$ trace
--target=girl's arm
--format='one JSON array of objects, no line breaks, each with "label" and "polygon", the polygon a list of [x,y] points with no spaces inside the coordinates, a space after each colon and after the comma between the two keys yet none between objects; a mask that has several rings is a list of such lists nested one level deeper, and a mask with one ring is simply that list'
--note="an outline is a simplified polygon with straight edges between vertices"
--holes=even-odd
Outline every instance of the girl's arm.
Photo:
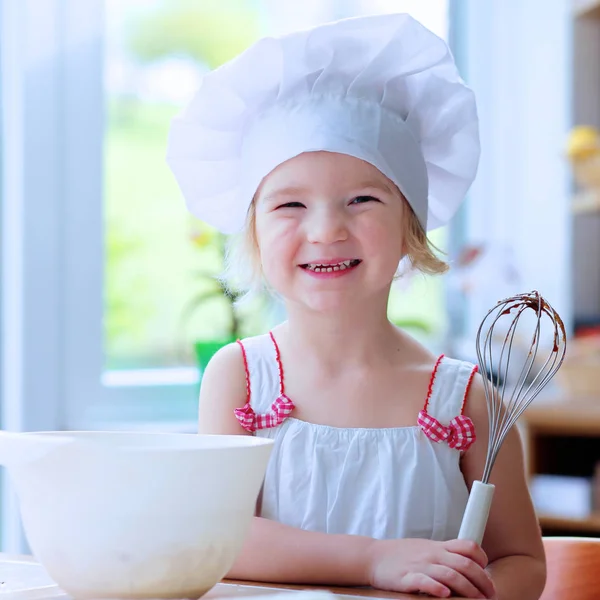
[{"label": "girl's arm", "polygon": [[373,543],[372,538],[357,536],[328,534],[301,530],[267,519],[255,517],[244,548],[228,575],[229,578],[277,583],[291,583],[311,585],[366,586],[371,585],[368,560],[366,558]]},{"label": "girl's arm", "polygon": [[[484,569],[487,563],[485,555],[477,545],[466,541],[435,542],[428,540],[403,539],[383,541],[361,536],[329,534],[302,530],[256,516],[241,553],[228,574],[229,578],[282,583],[313,584],[353,586],[370,586],[400,592],[424,592],[437,597],[449,597],[452,589],[462,597],[475,598],[488,597],[493,588]],[[234,344],[219,351],[213,358],[203,374],[199,410],[199,433],[249,435],[236,420],[233,411],[246,403],[246,387],[243,360],[240,349]]]},{"label": "girl's arm", "polygon": [[[364,537],[326,534],[304,531],[256,516],[243,550],[229,574],[229,578],[272,582],[286,582],[364,586],[370,584],[365,558],[372,539]],[[236,343],[222,349],[213,357],[203,375],[199,403],[199,433],[251,435],[235,419],[233,410],[246,404],[246,383],[242,354]]]},{"label": "girl's arm", "polygon": [[[492,576],[496,587],[498,600],[537,600],[543,591],[546,575],[544,549],[539,525],[527,485],[521,440],[518,431],[514,428],[508,434],[498,454],[489,482],[496,485],[488,522],[482,546],[489,559],[488,571]],[[462,469],[469,488],[474,480],[481,479],[485,462],[489,432],[487,409],[482,379],[478,375],[474,380],[467,404],[466,414],[473,420],[477,434],[477,440],[462,458]]]}]

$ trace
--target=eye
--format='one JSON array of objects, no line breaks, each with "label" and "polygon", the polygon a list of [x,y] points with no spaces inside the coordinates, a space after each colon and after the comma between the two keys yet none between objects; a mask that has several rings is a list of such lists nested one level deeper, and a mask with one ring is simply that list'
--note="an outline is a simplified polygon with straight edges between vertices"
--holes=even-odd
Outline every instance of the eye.
[{"label": "eye", "polygon": [[359,196],[355,198],[351,201],[351,204],[360,204],[367,203],[372,201],[377,202],[381,202],[376,198],[372,196],[371,196],[365,195],[367,196]]},{"label": "eye", "polygon": [[300,202],[290,202],[278,206],[277,209],[284,208],[301,208],[306,207]]}]

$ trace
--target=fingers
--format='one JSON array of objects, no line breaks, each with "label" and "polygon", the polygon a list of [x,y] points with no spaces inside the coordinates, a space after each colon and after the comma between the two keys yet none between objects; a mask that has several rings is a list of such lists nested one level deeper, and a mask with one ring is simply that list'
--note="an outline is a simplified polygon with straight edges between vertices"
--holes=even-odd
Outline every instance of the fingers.
[{"label": "fingers", "polygon": [[452,592],[449,588],[432,577],[422,573],[410,573],[405,576],[399,589],[399,591],[410,593],[424,593],[434,597],[448,598]]},{"label": "fingers", "polygon": [[427,571],[427,575],[451,590],[457,595],[463,598],[483,599],[491,597],[486,595],[464,575],[456,570],[445,565],[431,565]]},{"label": "fingers", "polygon": [[476,543],[469,540],[461,540],[455,539],[443,543],[444,547],[451,552],[461,555],[474,561],[483,569],[487,566],[488,562],[487,556],[481,547]]},{"label": "fingers", "polygon": [[478,590],[483,593],[485,598],[490,598],[494,596],[495,592],[495,588],[492,580],[488,573],[476,563],[474,561],[459,554],[448,552],[443,561],[445,565],[458,572],[468,579],[470,583],[477,587]]}]

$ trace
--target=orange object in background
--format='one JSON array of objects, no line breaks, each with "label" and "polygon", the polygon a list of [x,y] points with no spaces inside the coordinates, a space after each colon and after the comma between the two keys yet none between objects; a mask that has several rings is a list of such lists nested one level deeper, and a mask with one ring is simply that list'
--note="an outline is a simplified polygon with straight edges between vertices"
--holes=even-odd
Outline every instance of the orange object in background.
[{"label": "orange object in background", "polygon": [[547,583],[540,600],[597,600],[600,596],[600,538],[556,537],[545,537],[544,542],[547,561]]}]

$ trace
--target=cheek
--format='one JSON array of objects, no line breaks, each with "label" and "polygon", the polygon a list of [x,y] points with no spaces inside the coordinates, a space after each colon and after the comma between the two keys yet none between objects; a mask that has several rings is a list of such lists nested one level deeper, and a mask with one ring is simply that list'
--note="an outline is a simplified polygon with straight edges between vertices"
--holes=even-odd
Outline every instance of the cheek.
[{"label": "cheek", "polygon": [[266,277],[275,274],[295,255],[297,248],[297,225],[292,219],[285,219],[273,218],[267,215],[261,218],[257,218],[256,226],[257,238],[261,256],[261,260]]},{"label": "cheek", "polygon": [[403,236],[403,231],[401,219],[383,219],[371,220],[363,224],[361,236],[364,242],[373,253],[380,255],[386,263],[389,257],[390,263],[395,263],[402,256]]},{"label": "cheek", "polygon": [[277,218],[268,215],[257,219],[256,226],[257,238],[260,246],[264,248],[270,248],[274,250],[281,251],[285,250],[296,237],[297,225],[293,219],[289,219]]}]

